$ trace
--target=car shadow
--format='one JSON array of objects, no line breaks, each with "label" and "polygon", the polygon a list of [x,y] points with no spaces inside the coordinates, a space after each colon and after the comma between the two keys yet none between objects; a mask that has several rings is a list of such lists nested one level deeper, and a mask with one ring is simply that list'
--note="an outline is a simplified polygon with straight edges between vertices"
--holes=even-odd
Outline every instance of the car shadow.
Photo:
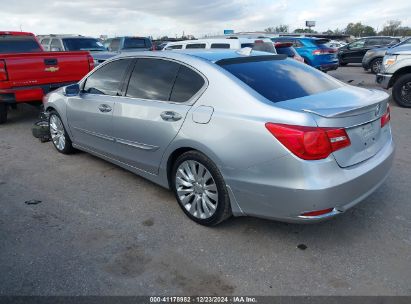
[{"label": "car shadow", "polygon": [[9,108],[8,113],[8,118],[6,124],[7,125],[19,124],[32,121],[34,122],[39,116],[41,111],[40,107],[30,105],[26,104],[21,104],[15,109]]}]

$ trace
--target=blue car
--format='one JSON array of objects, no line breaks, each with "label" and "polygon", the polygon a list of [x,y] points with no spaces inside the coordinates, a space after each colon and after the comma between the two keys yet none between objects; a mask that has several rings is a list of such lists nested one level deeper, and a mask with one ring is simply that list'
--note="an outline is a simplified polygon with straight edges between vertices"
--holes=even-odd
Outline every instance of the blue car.
[{"label": "blue car", "polygon": [[274,42],[289,42],[293,43],[293,46],[300,56],[304,58],[304,62],[322,71],[326,72],[331,70],[335,70],[338,68],[339,64],[337,53],[337,49],[331,48],[325,44],[330,41],[327,39],[304,37],[276,37],[270,39]]}]

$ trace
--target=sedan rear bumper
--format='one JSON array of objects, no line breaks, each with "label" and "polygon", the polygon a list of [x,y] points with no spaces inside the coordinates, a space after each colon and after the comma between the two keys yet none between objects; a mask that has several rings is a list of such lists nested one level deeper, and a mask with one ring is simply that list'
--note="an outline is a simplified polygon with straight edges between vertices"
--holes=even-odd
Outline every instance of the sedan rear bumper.
[{"label": "sedan rear bumper", "polygon": [[[243,213],[247,215],[283,221],[304,223],[321,221],[335,216],[347,210],[363,200],[378,188],[384,181],[388,175],[393,162],[394,146],[392,140],[373,157],[361,163],[344,169],[339,167],[332,156],[324,160],[318,161],[301,161],[290,155],[257,166],[237,173],[247,175],[240,178],[229,179],[228,183],[232,190],[237,204]],[[332,212],[320,216],[306,217],[302,213],[332,208]],[[300,167],[295,169],[296,162],[300,163]],[[278,172],[274,175],[281,177],[273,177],[273,172]]]},{"label": "sedan rear bumper", "polygon": [[317,67],[320,70],[325,72],[338,69],[339,65],[338,61],[337,63],[327,64],[323,64]]}]

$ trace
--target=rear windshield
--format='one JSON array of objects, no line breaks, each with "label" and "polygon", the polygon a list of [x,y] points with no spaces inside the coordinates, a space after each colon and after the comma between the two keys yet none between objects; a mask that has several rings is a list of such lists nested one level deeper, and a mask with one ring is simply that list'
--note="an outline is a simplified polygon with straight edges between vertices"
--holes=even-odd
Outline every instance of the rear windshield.
[{"label": "rear windshield", "polygon": [[0,53],[14,53],[37,52],[43,51],[33,36],[20,36],[0,35]]},{"label": "rear windshield", "polygon": [[331,40],[327,39],[314,39],[313,42],[314,44],[319,45],[323,45],[329,42]]},{"label": "rear windshield", "polygon": [[124,49],[144,48],[151,48],[151,42],[149,39],[143,38],[125,38],[124,45]]},{"label": "rear windshield", "polygon": [[247,59],[239,58],[224,60],[216,63],[235,76],[263,96],[274,103],[278,102],[312,95],[331,90],[336,89],[342,86],[339,82],[326,74],[308,66],[291,59],[274,59],[280,56],[264,56],[260,57],[251,57]]},{"label": "rear windshield", "polygon": [[63,43],[64,45],[66,50],[71,51],[104,51],[106,50],[104,46],[101,42],[96,39],[90,38],[65,38],[63,39]]},{"label": "rear windshield", "polygon": [[292,47],[276,47],[276,50],[278,54],[284,54],[288,56],[289,57],[294,57],[296,54],[296,52],[294,48]]},{"label": "rear windshield", "polygon": [[274,47],[273,43],[269,42],[260,42],[256,41],[254,44],[254,46],[252,48],[253,50],[267,52],[271,53],[276,54],[276,50]]}]

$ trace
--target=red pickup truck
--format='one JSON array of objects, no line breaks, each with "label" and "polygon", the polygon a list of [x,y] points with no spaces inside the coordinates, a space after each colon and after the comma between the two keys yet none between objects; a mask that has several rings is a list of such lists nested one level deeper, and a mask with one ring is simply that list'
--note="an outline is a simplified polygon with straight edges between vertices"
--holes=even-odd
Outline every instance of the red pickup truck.
[{"label": "red pickup truck", "polygon": [[63,86],[77,82],[85,75],[94,68],[94,62],[89,52],[84,51],[68,52],[45,52],[33,34],[25,32],[10,32],[0,31],[0,124],[7,122],[7,114],[9,106],[14,107],[20,103],[41,103],[43,95],[53,90]]}]

